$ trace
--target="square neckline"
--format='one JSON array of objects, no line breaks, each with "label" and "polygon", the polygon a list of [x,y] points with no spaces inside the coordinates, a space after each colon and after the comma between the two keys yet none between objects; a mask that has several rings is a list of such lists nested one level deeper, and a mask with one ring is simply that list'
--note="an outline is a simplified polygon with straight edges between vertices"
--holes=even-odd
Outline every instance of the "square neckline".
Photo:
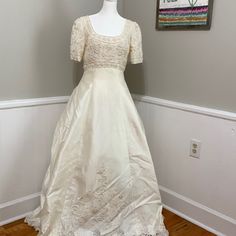
[{"label": "square neckline", "polygon": [[103,38],[117,38],[122,37],[126,30],[126,26],[128,25],[128,19],[124,18],[125,20],[123,28],[120,34],[116,35],[106,35],[97,33],[94,28],[92,24],[92,22],[89,15],[86,16],[89,27],[93,34]]}]

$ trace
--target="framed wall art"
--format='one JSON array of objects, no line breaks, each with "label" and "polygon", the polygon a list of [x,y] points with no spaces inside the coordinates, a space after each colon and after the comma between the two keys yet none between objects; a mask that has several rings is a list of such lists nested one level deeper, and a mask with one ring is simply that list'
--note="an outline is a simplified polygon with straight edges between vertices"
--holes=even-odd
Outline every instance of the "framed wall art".
[{"label": "framed wall art", "polygon": [[211,26],[212,11],[213,5],[213,0],[157,0],[156,19],[156,29],[159,30],[209,30]]}]

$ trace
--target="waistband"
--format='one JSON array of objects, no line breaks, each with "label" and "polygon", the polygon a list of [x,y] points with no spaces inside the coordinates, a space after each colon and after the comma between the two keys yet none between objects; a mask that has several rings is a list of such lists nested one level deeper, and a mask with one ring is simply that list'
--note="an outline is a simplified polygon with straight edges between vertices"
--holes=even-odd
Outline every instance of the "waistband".
[{"label": "waistband", "polygon": [[121,70],[116,68],[106,67],[95,67],[91,68],[86,68],[83,73],[82,79],[88,81],[95,81],[93,80],[100,81],[111,81],[109,82],[116,81],[125,81],[124,72]]},{"label": "waistband", "polygon": [[86,70],[92,71],[90,70],[94,71],[93,70],[103,69],[112,70],[110,71],[114,70],[118,70],[124,73],[125,68],[121,67],[123,66],[116,65],[118,66],[110,65],[96,66],[88,65],[84,64],[83,67],[84,71],[88,71]]}]

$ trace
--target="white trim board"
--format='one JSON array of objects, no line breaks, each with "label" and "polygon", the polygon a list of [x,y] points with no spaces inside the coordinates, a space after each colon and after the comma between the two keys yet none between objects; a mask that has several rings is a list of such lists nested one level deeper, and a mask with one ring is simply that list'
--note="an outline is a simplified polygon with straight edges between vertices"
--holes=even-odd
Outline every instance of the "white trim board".
[{"label": "white trim board", "polygon": [[19,198],[15,200],[10,201],[3,203],[0,204],[0,210],[7,207],[23,202],[29,200],[40,196],[40,192],[38,193],[30,194],[30,195],[20,198]]},{"label": "white trim board", "polygon": [[198,106],[183,103],[167,100],[158,98],[142,95],[136,94],[132,94],[133,99],[146,103],[153,104],[170,108],[181,110],[189,112],[196,113],[208,116],[229,120],[236,121],[236,113],[220,110],[209,108]]},{"label": "white trim board", "polygon": [[[159,185],[160,192],[162,197],[163,205],[166,209],[195,224],[219,236],[234,236],[236,231],[236,220],[212,209],[188,198],[169,189],[163,186]],[[217,229],[218,226],[228,231],[227,234],[220,232],[220,229]],[[216,222],[218,223],[216,226]]]},{"label": "white trim board", "polygon": [[30,210],[35,208],[39,203],[40,192],[32,194],[10,201],[0,204],[0,226],[5,225],[9,223],[11,223],[15,221],[23,218],[30,213]]},{"label": "white trim board", "polygon": [[[235,121],[236,121],[236,113],[220,110],[193,105],[167,100],[154,97],[136,94],[133,93],[131,94],[134,100],[139,101],[146,103],[153,104],[170,108],[186,111],[214,117],[224,119]],[[0,110],[21,107],[39,106],[44,105],[55,104],[66,103],[68,100],[70,96],[59,96],[55,97],[34,98],[30,99],[22,99],[12,100],[0,101]]]},{"label": "white trim board", "polygon": [[168,205],[163,204],[163,208],[164,208],[175,214],[188,221],[208,231],[209,232],[216,234],[218,236],[226,236],[226,235],[219,232],[214,229],[211,228],[203,224],[198,221],[197,221],[190,217],[176,210],[171,207],[167,206]]},{"label": "white trim board", "polygon": [[7,109],[17,108],[24,107],[38,106],[54,104],[66,103],[68,101],[69,97],[70,96],[58,96],[56,97],[48,97],[38,98],[26,99],[8,100],[4,101],[0,101],[0,110]]},{"label": "white trim board", "polygon": [[16,221],[24,218],[29,214],[31,213],[29,212],[19,215],[15,216],[16,217],[12,217],[6,220],[2,221],[0,221],[0,226],[4,226],[5,225]]}]

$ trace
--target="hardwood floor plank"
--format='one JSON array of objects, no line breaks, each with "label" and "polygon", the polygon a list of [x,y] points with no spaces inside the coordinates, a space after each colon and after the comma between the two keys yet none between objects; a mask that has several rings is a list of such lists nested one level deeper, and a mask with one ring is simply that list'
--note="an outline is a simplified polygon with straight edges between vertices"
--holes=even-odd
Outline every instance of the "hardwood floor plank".
[{"label": "hardwood floor plank", "polygon": [[163,209],[164,221],[165,224],[170,234],[170,236],[215,236],[215,234],[213,234],[188,221],[184,219],[165,209]]}]

